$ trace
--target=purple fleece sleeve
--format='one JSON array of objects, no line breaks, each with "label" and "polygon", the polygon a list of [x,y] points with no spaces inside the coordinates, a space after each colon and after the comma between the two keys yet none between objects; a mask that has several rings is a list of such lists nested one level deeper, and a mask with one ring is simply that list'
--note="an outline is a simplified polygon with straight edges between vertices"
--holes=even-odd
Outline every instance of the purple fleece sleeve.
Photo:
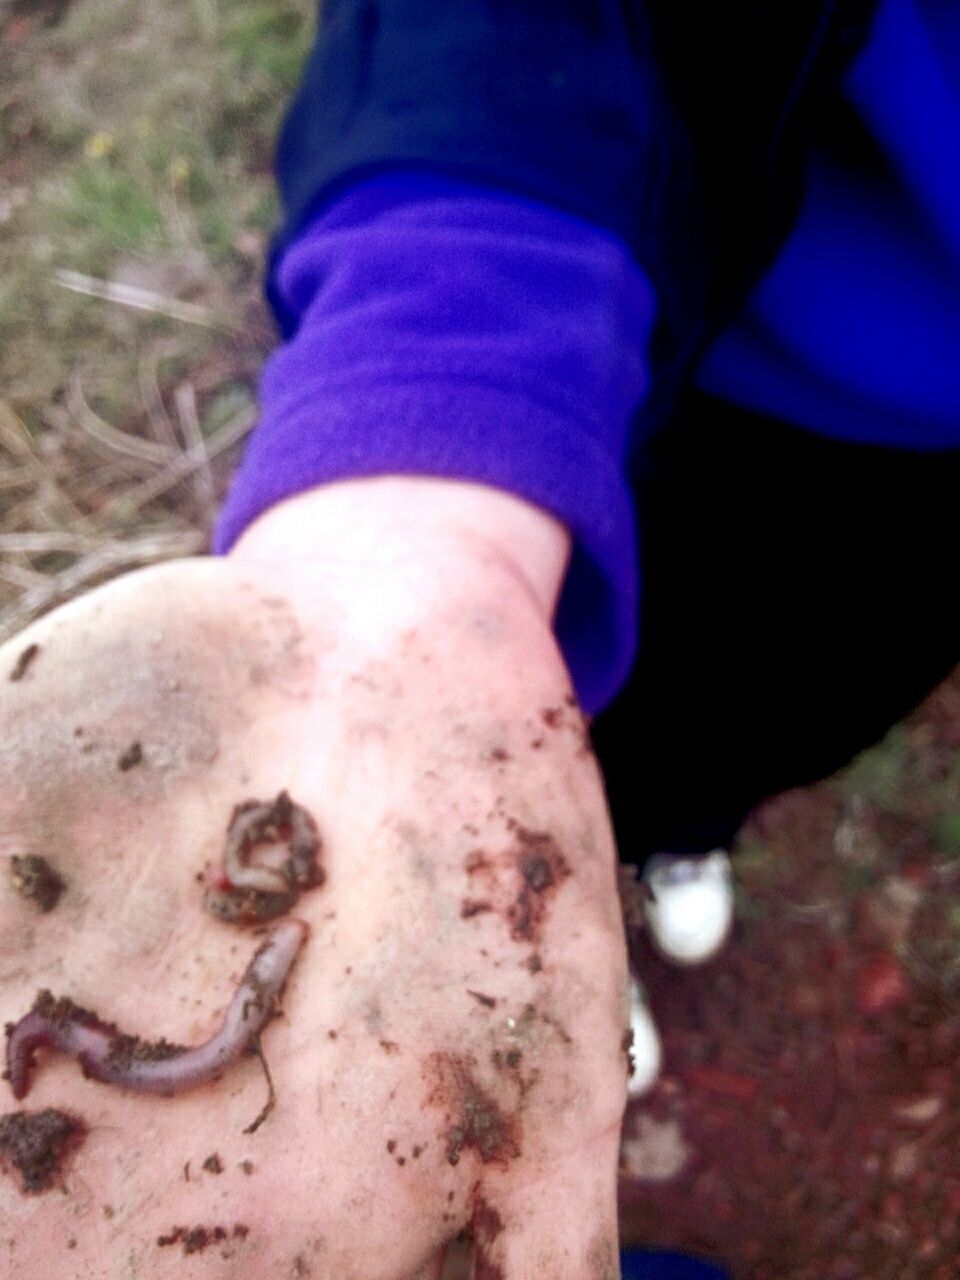
[{"label": "purple fleece sleeve", "polygon": [[395,171],[370,177],[349,188],[306,228],[280,262],[272,285],[300,320],[294,335],[266,364],[260,386],[261,416],[218,522],[214,550],[226,551],[258,514],[286,497],[337,479],[385,474],[421,474],[481,482],[513,493],[556,515],[573,534],[574,549],[555,620],[556,633],[584,708],[593,713],[609,702],[625,679],[635,653],[638,582],[635,519],[625,465],[631,418],[648,385],[646,350],[654,313],[652,288],[624,245],[615,236],[531,200],[417,171]]}]

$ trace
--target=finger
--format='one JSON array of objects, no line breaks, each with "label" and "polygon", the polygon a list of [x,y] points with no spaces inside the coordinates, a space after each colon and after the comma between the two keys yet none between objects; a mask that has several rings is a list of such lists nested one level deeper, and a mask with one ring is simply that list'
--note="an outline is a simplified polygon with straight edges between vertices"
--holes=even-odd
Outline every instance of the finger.
[{"label": "finger", "polygon": [[557,1162],[541,1177],[522,1185],[489,1183],[477,1193],[472,1224],[473,1244],[472,1280],[489,1280],[496,1275],[504,1280],[538,1280],[547,1275],[553,1280],[619,1280],[617,1200],[617,1174],[619,1127],[562,1162]]}]

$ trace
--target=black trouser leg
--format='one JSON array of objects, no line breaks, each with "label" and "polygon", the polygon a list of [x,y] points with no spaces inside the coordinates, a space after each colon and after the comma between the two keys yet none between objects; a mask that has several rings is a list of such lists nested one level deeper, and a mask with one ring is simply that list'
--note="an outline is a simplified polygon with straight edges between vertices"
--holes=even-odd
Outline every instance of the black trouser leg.
[{"label": "black trouser leg", "polygon": [[644,573],[640,656],[626,689],[593,723],[594,742],[605,774],[622,859],[637,862],[656,849],[697,852],[728,843],[748,812],[769,794],[827,776],[875,742],[960,661],[960,612],[955,599],[960,540],[956,510],[960,493],[960,452],[926,453],[837,443],[693,393],[652,445],[636,485]]}]

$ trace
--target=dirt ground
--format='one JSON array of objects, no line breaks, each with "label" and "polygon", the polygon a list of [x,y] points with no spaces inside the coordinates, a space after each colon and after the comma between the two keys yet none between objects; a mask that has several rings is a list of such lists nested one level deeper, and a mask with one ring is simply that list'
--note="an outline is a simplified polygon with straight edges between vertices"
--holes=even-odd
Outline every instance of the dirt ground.
[{"label": "dirt ground", "polygon": [[675,1247],[724,1265],[737,1280],[952,1280],[960,1276],[960,1118],[957,1064],[960,1059],[959,862],[956,846],[955,790],[960,740],[960,677],[954,677],[885,743],[836,780],[775,798],[755,814],[741,838],[739,919],[733,940],[721,957],[705,968],[683,972],[660,961],[641,938],[633,945],[664,1040],[665,1070],[654,1091],[630,1109],[623,1142],[622,1216],[624,1239],[649,1247]]}]

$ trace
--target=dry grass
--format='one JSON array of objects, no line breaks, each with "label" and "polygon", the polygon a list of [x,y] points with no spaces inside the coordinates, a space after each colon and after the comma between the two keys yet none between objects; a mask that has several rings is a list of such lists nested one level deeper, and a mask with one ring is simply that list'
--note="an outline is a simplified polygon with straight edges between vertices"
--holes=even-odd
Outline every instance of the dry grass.
[{"label": "dry grass", "polygon": [[309,44],[312,0],[12,0],[0,13],[0,57],[5,73],[0,92],[0,639],[56,604],[130,567],[203,551],[240,442],[255,419],[256,374],[275,337],[260,296],[265,245],[277,217],[270,159],[277,123]]}]

